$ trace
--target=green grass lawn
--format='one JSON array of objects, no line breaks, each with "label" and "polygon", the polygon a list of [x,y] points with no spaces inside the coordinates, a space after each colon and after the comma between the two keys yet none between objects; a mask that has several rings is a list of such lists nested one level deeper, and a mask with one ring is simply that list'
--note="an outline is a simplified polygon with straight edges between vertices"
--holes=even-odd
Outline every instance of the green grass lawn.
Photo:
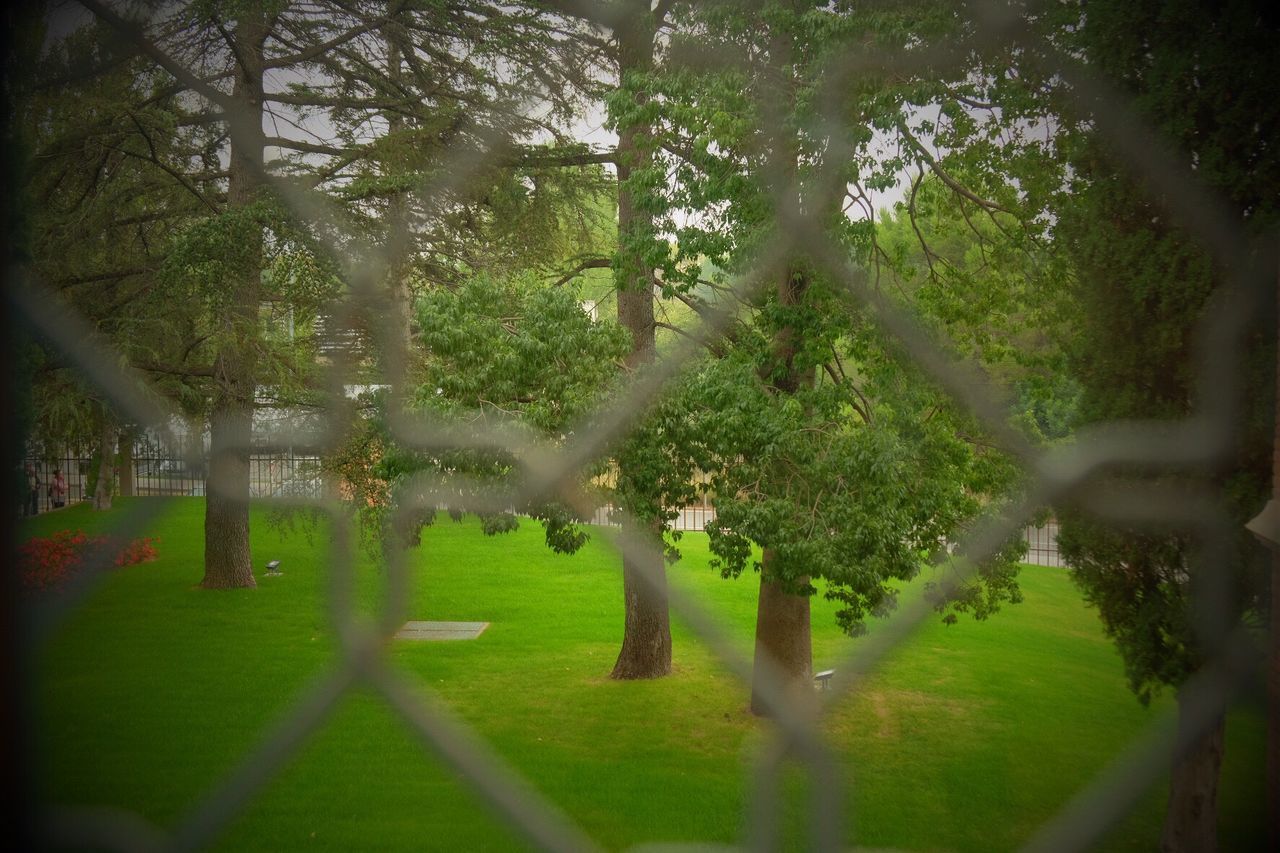
[{"label": "green grass lawn", "polygon": [[[472,519],[457,525],[442,517],[413,552],[409,618],[490,621],[491,628],[475,641],[393,644],[388,659],[478,731],[504,759],[607,849],[660,841],[739,842],[743,835],[750,763],[768,725],[746,712],[747,691],[683,625],[674,626],[675,674],[661,681],[621,683],[608,680],[623,624],[619,560],[598,535],[572,558],[545,549],[539,524],[526,521],[516,533],[486,538]],[[115,571],[59,628],[39,657],[34,699],[45,796],[54,803],[127,806],[163,826],[173,826],[245,756],[308,686],[334,666],[337,648],[329,622],[328,531],[282,533],[254,513],[254,563],[280,558],[284,576],[263,580],[256,591],[200,591],[203,501],[175,498],[151,531],[161,538],[158,561]],[[1028,566],[1020,576],[1026,600],[981,623],[966,619],[949,628],[934,619],[891,656],[861,690],[832,714],[825,733],[841,756],[846,778],[846,826],[851,844],[923,850],[999,850],[1016,848],[1153,718],[1126,689],[1118,656],[1062,570]],[[522,843],[416,737],[378,694],[354,690],[217,841],[227,850],[496,850],[520,848]],[[1222,798],[1223,850],[1249,849],[1262,828],[1263,717],[1250,708],[1230,716]],[[688,533],[670,577],[723,620],[746,654],[754,624],[755,578],[724,581],[710,568],[705,536]],[[1111,849],[1152,850],[1158,838],[1164,793],[1159,785],[1107,842]],[[838,633],[829,602],[814,600],[814,668],[831,667],[855,642]],[[105,529],[113,516],[78,506],[29,521],[25,536],[62,528]],[[381,606],[381,573],[359,559],[355,600],[369,614]]]}]

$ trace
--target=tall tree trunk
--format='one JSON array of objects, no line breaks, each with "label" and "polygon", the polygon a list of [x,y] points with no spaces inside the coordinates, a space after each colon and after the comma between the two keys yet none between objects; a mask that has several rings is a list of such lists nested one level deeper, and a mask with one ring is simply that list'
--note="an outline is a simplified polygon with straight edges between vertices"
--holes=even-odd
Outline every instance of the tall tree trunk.
[{"label": "tall tree trunk", "polygon": [[[750,709],[755,715],[768,715],[769,711],[761,695],[759,687],[767,667],[782,679],[783,691],[788,700],[800,706],[813,702],[810,600],[808,596],[790,594],[781,583],[770,578],[769,571],[775,557],[767,548],[764,553],[758,602],[752,689]],[[798,583],[807,583],[809,578],[801,578]]]},{"label": "tall tree trunk", "polygon": [[[763,555],[757,613],[756,641],[751,704],[751,712],[760,715],[768,713],[760,697],[758,684],[762,675],[762,658],[771,658],[785,686],[787,695],[793,702],[807,704],[813,701],[811,647],[810,601],[808,596],[790,593],[775,575],[776,556],[766,547]],[[795,362],[800,335],[791,325],[782,325],[775,334],[772,347],[772,358],[762,371],[762,379],[771,383],[779,396],[790,396],[814,383],[816,369],[800,367]],[[778,285],[778,303],[784,307],[797,306],[803,302],[809,284],[807,274],[794,264],[787,267]],[[794,586],[808,585],[809,577],[793,578]]]},{"label": "tall tree trunk", "polygon": [[[389,303],[391,311],[381,348],[395,395],[406,393],[408,373],[412,363],[413,294],[410,279],[410,258],[412,239],[408,218],[410,212],[407,193],[401,191],[393,193],[388,202],[387,263],[386,267]],[[394,91],[398,89],[404,75],[402,54],[408,39],[403,24],[393,21],[382,28],[382,34],[386,43],[388,74]],[[405,130],[406,119],[399,111],[391,110],[385,114],[390,138]],[[400,143],[394,141],[389,147],[391,152],[400,151]],[[388,8],[387,15],[393,15],[395,10]]]},{"label": "tall tree trunk", "polygon": [[[221,341],[215,361],[216,388],[210,418],[211,444],[205,520],[205,567],[202,588],[255,587],[249,541],[250,445],[255,387],[254,355],[258,337],[258,315],[261,295],[260,232],[245,269],[237,271],[228,310],[222,318]],[[262,9],[249,5],[235,29],[237,64],[232,98],[246,113],[249,121],[232,134],[228,186],[228,205],[230,209],[245,208],[258,199],[263,161],[262,114],[262,69],[266,27]]]},{"label": "tall tree trunk", "polygon": [[249,490],[249,442],[251,435],[251,410],[238,404],[237,400],[228,395],[219,401],[218,409],[211,417],[211,446],[205,517],[205,572],[200,586],[215,589],[257,586],[253,575],[249,537],[248,500]]},{"label": "tall tree trunk", "polygon": [[[1211,726],[1198,737],[1183,757],[1174,763],[1170,783],[1170,792],[1160,846],[1161,853],[1213,853],[1218,849],[1217,834],[1217,793],[1224,746],[1224,717],[1220,712]],[[1180,695],[1179,700],[1179,735],[1187,728],[1186,709]]]},{"label": "tall tree trunk", "polygon": [[[753,674],[751,709],[754,714],[767,714],[759,693],[762,659],[771,657],[782,679],[788,700],[806,706],[814,701],[812,682],[810,604],[808,596],[791,594],[776,568],[776,556],[766,547],[761,566],[761,586],[758,600],[755,668]],[[795,193],[792,185],[799,173],[800,153],[798,139],[784,129],[787,116],[793,113],[798,104],[798,88],[792,67],[794,52],[790,34],[776,29],[770,38],[768,62],[773,96],[764,103],[765,121],[774,123],[778,134],[767,153],[776,193]],[[804,330],[785,318],[773,334],[770,357],[760,368],[760,378],[780,398],[792,397],[815,382],[816,366],[797,364]],[[793,258],[784,265],[776,284],[776,301],[783,314],[806,303],[811,274],[802,258]],[[808,585],[808,574],[787,579],[796,587]],[[789,3],[793,12],[799,14],[799,3]]]},{"label": "tall tree trunk", "polygon": [[[637,370],[653,362],[655,355],[655,332],[652,275],[643,255],[644,240],[653,232],[652,215],[637,207],[626,182],[634,172],[652,165],[651,126],[634,124],[619,128],[617,177],[619,184],[618,213],[619,242],[617,308],[619,322],[632,336],[632,349],[627,358],[628,369]],[[625,616],[623,644],[610,677],[621,679],[655,678],[670,674],[672,654],[665,566],[660,547],[647,554],[623,559]],[[634,9],[627,24],[617,30],[619,81],[627,74],[651,70],[655,27],[648,0],[633,0]],[[661,537],[661,522],[641,519],[639,533],[652,541]]]},{"label": "tall tree trunk", "polygon": [[93,509],[101,511],[110,510],[112,505],[112,489],[114,477],[114,465],[117,436],[116,426],[105,406],[101,406],[101,414],[98,443],[99,466],[92,501]]},{"label": "tall tree trunk", "polygon": [[117,460],[119,481],[119,492],[122,497],[132,497],[134,493],[134,461],[133,452],[136,433],[132,427],[119,432],[116,456]]}]

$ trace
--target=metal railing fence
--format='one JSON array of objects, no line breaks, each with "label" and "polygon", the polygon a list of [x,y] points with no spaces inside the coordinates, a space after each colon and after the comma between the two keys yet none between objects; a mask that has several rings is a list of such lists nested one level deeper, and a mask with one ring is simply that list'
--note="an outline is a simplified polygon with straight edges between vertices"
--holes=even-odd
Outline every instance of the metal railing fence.
[{"label": "metal railing fence", "polygon": [[[125,461],[118,456],[112,465],[112,496],[164,497],[187,496],[204,496],[206,492],[207,460],[202,457],[194,460],[171,454],[156,455],[157,448],[153,442],[139,440],[134,447],[134,454]],[[320,499],[325,495],[320,460],[316,454],[286,452],[252,453],[249,458],[251,498],[293,498]],[[65,488],[64,502],[68,505],[93,499],[93,487],[96,483],[98,459],[81,451],[66,451],[60,456],[28,456],[22,467],[34,471],[38,481],[35,505],[36,512],[46,512],[53,508],[52,484],[56,472],[62,472]],[[122,469],[122,464],[128,467],[129,475]]]},{"label": "metal railing fence", "polygon": [[[1057,543],[1058,523],[1054,520],[1050,520],[1041,525],[1029,525],[1024,528],[1023,536],[1027,546],[1027,551],[1024,562],[1034,565],[1053,567],[1065,567],[1059,552]],[[668,529],[680,532],[703,532],[707,524],[714,520],[716,516],[714,505],[709,501],[679,507],[674,518],[668,524]],[[612,505],[598,507],[591,519],[592,524],[603,526],[618,526],[615,516],[616,510]]]},{"label": "metal railing fence", "polygon": [[[279,453],[250,455],[250,498],[294,498],[319,500],[325,496],[325,485],[319,456]],[[134,456],[131,495],[141,497],[205,496],[205,473],[201,465],[192,466],[185,458],[170,456],[146,457]],[[89,471],[94,461],[91,457],[68,454],[58,461],[28,458],[25,463],[36,470],[41,485],[37,493],[35,514],[53,509],[53,499],[48,487],[54,470],[64,471],[67,488],[66,505],[92,500]],[[1027,526],[1023,533],[1027,546],[1026,563],[1043,566],[1064,567],[1057,546],[1057,521],[1050,521],[1041,526]],[[669,531],[700,532],[717,516],[710,500],[678,508],[668,526]],[[589,520],[590,525],[620,527],[617,511],[611,504],[596,508]],[[113,495],[123,494],[118,468]],[[441,504],[438,509],[448,509],[447,505]]]},{"label": "metal railing fence", "polygon": [[1026,527],[1024,534],[1027,545],[1026,563],[1043,566],[1063,567],[1064,563],[1059,553],[1057,543],[1058,525],[1056,521],[1051,520],[1042,525]]}]

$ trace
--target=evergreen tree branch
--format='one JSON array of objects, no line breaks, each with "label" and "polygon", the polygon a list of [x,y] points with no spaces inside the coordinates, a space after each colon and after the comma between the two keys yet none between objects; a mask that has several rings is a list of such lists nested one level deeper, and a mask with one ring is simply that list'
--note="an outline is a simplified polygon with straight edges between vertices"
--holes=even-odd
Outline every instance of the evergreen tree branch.
[{"label": "evergreen tree branch", "polygon": [[144,34],[137,25],[118,15],[108,7],[96,0],[77,0],[80,4],[129,40],[145,55],[150,58],[178,81],[224,110],[234,109],[230,97],[197,76],[162,50]]}]

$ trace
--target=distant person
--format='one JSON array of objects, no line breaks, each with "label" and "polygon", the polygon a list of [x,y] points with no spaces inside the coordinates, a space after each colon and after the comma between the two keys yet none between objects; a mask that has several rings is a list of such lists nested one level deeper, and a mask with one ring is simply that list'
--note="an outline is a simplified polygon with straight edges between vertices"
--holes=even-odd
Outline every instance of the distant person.
[{"label": "distant person", "polygon": [[52,482],[49,488],[49,495],[52,501],[53,508],[61,508],[65,506],[66,498],[68,489],[66,481],[60,469],[55,469]]},{"label": "distant person", "polygon": [[23,516],[33,516],[38,514],[38,493],[40,485],[40,480],[34,465],[28,463],[25,467],[25,471],[28,491],[27,498],[24,504]]}]

